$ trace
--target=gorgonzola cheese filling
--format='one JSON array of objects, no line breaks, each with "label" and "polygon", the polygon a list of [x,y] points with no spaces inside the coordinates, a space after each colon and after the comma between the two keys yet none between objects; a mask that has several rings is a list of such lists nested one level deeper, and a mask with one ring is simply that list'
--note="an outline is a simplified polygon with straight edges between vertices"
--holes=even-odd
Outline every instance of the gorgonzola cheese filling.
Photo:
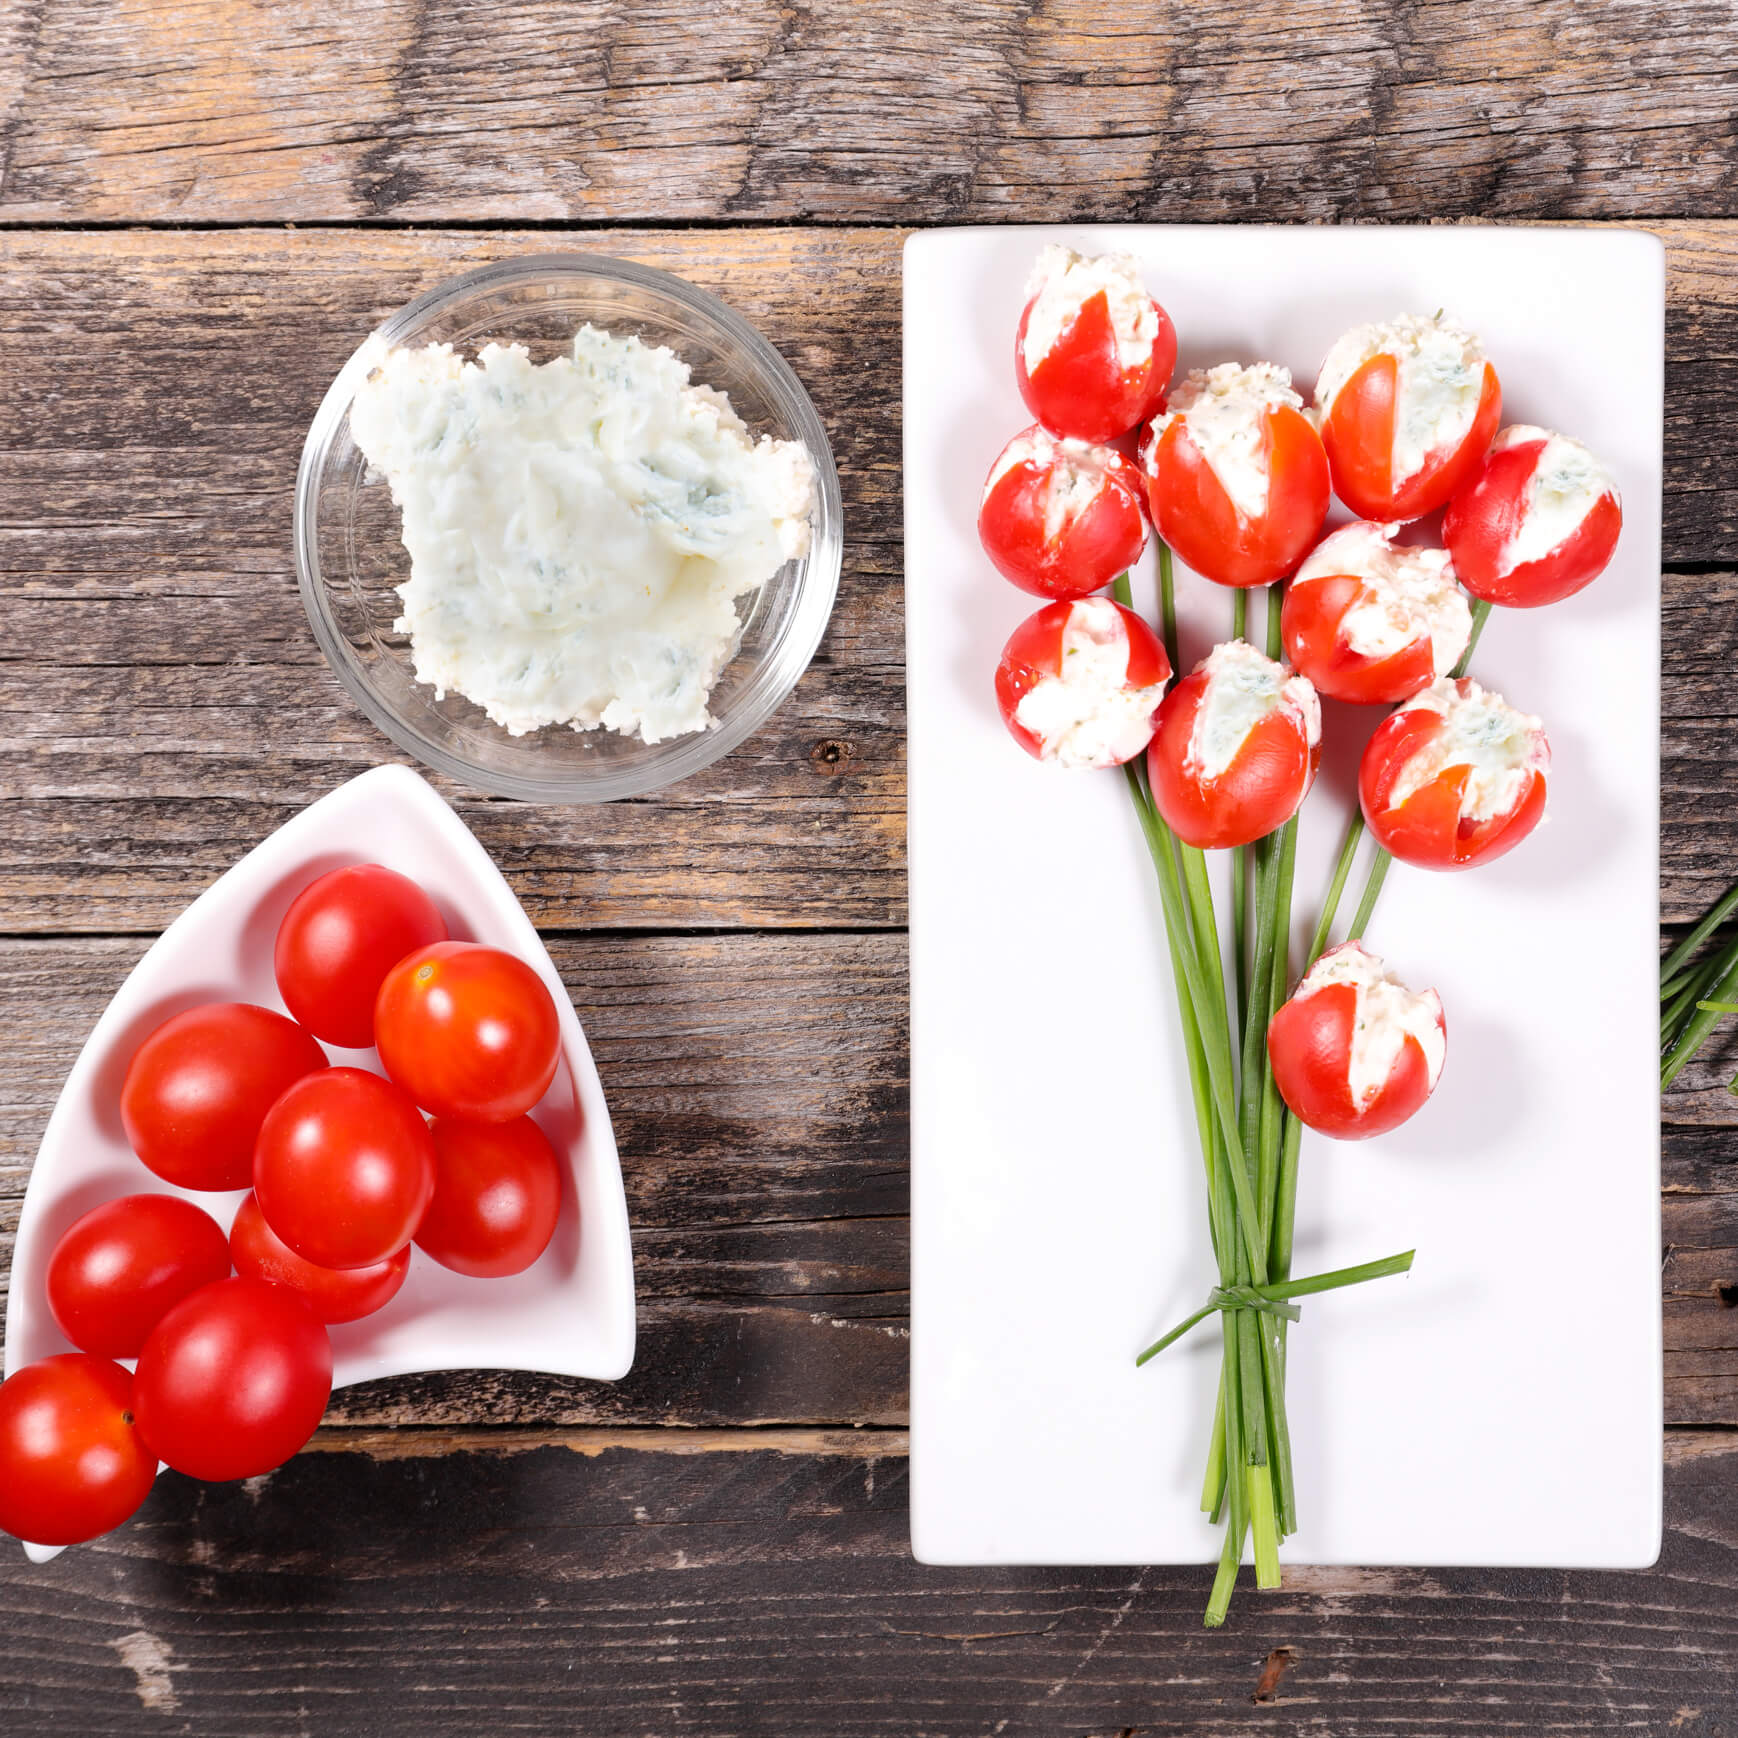
[{"label": "gorgonzola cheese filling", "polygon": [[1336,984],[1354,988],[1355,1009],[1348,1061],[1348,1085],[1354,1105],[1363,1110],[1385,1085],[1409,1036],[1419,1045],[1426,1067],[1428,1087],[1433,1091],[1444,1063],[1446,1047],[1442,1004],[1436,991],[1413,992],[1388,970],[1381,958],[1352,940],[1324,954],[1310,970],[1295,993],[1299,1000]]}]

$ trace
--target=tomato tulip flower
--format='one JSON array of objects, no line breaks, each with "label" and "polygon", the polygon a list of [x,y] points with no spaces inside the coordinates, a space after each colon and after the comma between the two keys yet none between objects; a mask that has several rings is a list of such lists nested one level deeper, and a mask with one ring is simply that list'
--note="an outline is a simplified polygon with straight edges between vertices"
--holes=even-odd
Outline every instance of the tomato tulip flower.
[{"label": "tomato tulip flower", "polygon": [[1068,768],[1102,768],[1122,764],[1146,748],[1171,669],[1165,650],[1151,628],[1136,614],[1104,597],[1053,603],[1029,616],[1008,640],[996,673],[995,686],[1001,714],[1011,734],[1032,756]]},{"label": "tomato tulip flower", "polygon": [[1353,940],[1324,954],[1273,1017],[1266,1036],[1276,1086],[1289,1109],[1308,1127],[1336,1139],[1363,1139],[1390,1131],[1421,1109],[1438,1082],[1445,1057],[1446,1033],[1441,1001],[1434,989],[1415,994],[1391,974],[1379,957]]},{"label": "tomato tulip flower", "polygon": [[1535,828],[1544,811],[1551,749],[1539,719],[1521,713],[1470,678],[1442,678],[1384,719],[1369,741],[1360,766],[1359,795],[1366,821],[1377,842],[1397,859],[1424,868],[1455,871],[1494,859],[1510,850]]},{"label": "tomato tulip flower", "polygon": [[1456,583],[1454,565],[1445,550],[1395,545],[1396,526],[1360,521],[1333,532],[1309,555],[1285,590],[1281,629],[1288,658],[1324,696],[1356,704],[1395,703],[1409,698],[1454,668],[1469,642],[1471,610]]},{"label": "tomato tulip flower", "polygon": [[1205,371],[1192,371],[1143,433],[1139,452],[1152,514],[1161,535],[1193,570],[1218,583],[1239,588],[1268,584],[1290,573],[1320,533],[1330,499],[1329,467],[1322,443],[1286,370],[1264,362],[1246,367],[1230,362]]},{"label": "tomato tulip flower", "polygon": [[1221,644],[1164,700],[1148,758],[1149,780],[1155,803],[1166,822],[1185,843],[1204,849],[1243,846],[1272,832],[1290,818],[1307,793],[1319,763],[1321,733],[1320,703],[1310,682],[1240,640]]},{"label": "tomato tulip flower", "polygon": [[1022,590],[1051,599],[1072,600],[1100,590],[1140,559],[1147,537],[1141,476],[1132,463],[1116,449],[1053,435],[1035,424],[1009,441],[990,471],[981,500],[978,522],[980,541],[997,570]]},{"label": "tomato tulip flower", "polygon": [[1389,323],[1358,326],[1335,343],[1324,362],[1315,392],[1315,405],[1336,493],[1356,515],[1376,522],[1411,521],[1439,508],[1475,473],[1497,431],[1501,413],[1501,386],[1476,337],[1451,320],[1402,315]]},{"label": "tomato tulip flower", "polygon": [[1042,249],[1027,288],[1028,299],[1016,335],[1016,374],[1020,393],[1034,417],[1054,434],[1095,442],[1114,440],[1149,418],[1161,403],[1176,360],[1176,335],[1168,314],[1146,291],[1137,262],[1129,255],[1084,256],[1052,244]]},{"label": "tomato tulip flower", "polygon": [[1578,441],[1535,427],[1519,424],[1502,430],[1480,468],[1448,505],[1442,531],[1466,589],[1495,605],[1529,608],[1557,602],[1585,588],[1607,567],[1623,524],[1620,499],[1610,475],[1590,451]]}]

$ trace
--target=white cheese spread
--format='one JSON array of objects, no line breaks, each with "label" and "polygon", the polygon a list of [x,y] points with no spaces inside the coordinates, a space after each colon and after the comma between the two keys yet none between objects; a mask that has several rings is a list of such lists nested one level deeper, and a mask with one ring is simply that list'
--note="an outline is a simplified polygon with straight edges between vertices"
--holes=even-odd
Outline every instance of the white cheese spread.
[{"label": "white cheese spread", "polygon": [[1422,709],[1438,713],[1446,726],[1404,764],[1387,799],[1390,808],[1397,808],[1447,770],[1464,766],[1470,771],[1462,792],[1459,811],[1462,819],[1483,822],[1509,812],[1524,798],[1534,775],[1549,771],[1550,751],[1541,720],[1510,707],[1503,698],[1469,678],[1441,678],[1396,710]]},{"label": "white cheese spread", "polygon": [[1473,428],[1484,382],[1485,356],[1478,338],[1450,319],[1402,314],[1392,321],[1353,328],[1333,345],[1323,364],[1315,392],[1316,411],[1325,421],[1339,392],[1364,364],[1380,354],[1392,355],[1397,364],[1391,474],[1392,487],[1398,489],[1419,473],[1428,457],[1439,449],[1456,447]]},{"label": "white cheese spread", "polygon": [[999,482],[1016,466],[1026,464],[1045,472],[1044,533],[1046,540],[1054,543],[1111,483],[1113,469],[1126,463],[1115,450],[1078,439],[1053,436],[1040,425],[1035,425],[1010,440],[991,469],[982,494],[986,501]]},{"label": "white cheese spread", "polygon": [[1198,669],[1206,671],[1207,681],[1193,721],[1185,762],[1191,772],[1204,779],[1218,778],[1231,766],[1252,730],[1274,711],[1285,711],[1298,726],[1311,750],[1321,739],[1321,711],[1312,683],[1238,639],[1217,645]]},{"label": "white cheese spread", "polygon": [[1545,442],[1529,482],[1521,520],[1503,555],[1506,571],[1548,556],[1575,532],[1602,496],[1620,497],[1608,471],[1582,442],[1532,426],[1516,425],[1502,431],[1493,445],[1493,452],[1535,441]]},{"label": "white cheese spread", "polygon": [[468,697],[515,736],[552,724],[607,728],[652,743],[707,727],[709,691],[740,642],[738,603],[808,548],[814,469],[801,443],[753,437],[722,393],[690,383],[690,368],[669,350],[586,326],[576,335],[571,354],[537,366],[522,345],[487,344],[472,362],[442,344],[411,350],[382,347],[350,410],[351,432],[371,466],[385,475],[401,514],[412,573],[399,589],[417,680]]},{"label": "white cheese spread", "polygon": [[1126,254],[1084,256],[1052,243],[1041,250],[1025,290],[1030,306],[1022,342],[1022,355],[1028,376],[1032,375],[1073,324],[1084,304],[1101,292],[1105,294],[1121,367],[1125,372],[1148,364],[1159,332],[1159,316],[1142,280],[1138,261]]},{"label": "white cheese spread", "polygon": [[1283,405],[1302,410],[1302,397],[1292,388],[1289,370],[1264,362],[1248,367],[1226,362],[1207,370],[1193,370],[1170,395],[1165,414],[1154,419],[1151,439],[1155,441],[1172,422],[1181,420],[1191,440],[1244,520],[1257,520],[1267,511],[1269,476],[1265,434],[1267,412]]},{"label": "white cheese spread", "polygon": [[1430,638],[1435,675],[1445,674],[1459,661],[1471,635],[1471,610],[1455,579],[1451,556],[1444,550],[1395,545],[1398,526],[1359,521],[1341,528],[1323,540],[1300,567],[1293,584],[1343,574],[1360,579],[1364,588],[1340,618],[1339,635],[1349,649],[1372,660],[1394,656],[1423,636]]},{"label": "white cheese spread", "polygon": [[1300,1000],[1333,985],[1351,985],[1356,995],[1347,1080],[1354,1105],[1361,1110],[1368,1106],[1387,1081],[1401,1055],[1405,1040],[1410,1037],[1419,1045],[1426,1066],[1428,1086],[1433,1091],[1444,1063],[1446,1047],[1442,1004],[1436,991],[1412,992],[1388,970],[1380,958],[1352,940],[1324,954],[1301,982],[1295,997]]},{"label": "white cheese spread", "polygon": [[1041,678],[1018,702],[1014,719],[1041,743],[1043,759],[1071,769],[1108,767],[1126,762],[1147,746],[1153,734],[1154,717],[1164,693],[1164,683],[1132,687],[1127,679],[1128,643],[1126,626],[1114,603],[1100,597],[1073,602],[1062,636],[1060,674]]}]

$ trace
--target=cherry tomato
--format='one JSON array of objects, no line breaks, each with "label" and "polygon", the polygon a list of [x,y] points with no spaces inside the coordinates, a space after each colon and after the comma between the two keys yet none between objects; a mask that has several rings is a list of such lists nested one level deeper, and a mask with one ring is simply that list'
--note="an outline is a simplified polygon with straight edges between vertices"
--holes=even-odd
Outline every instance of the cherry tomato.
[{"label": "cherry tomato", "polygon": [[502,1277],[524,1271],[542,1254],[555,1230],[561,1199],[561,1172],[557,1155],[540,1128],[526,1116],[508,1122],[487,1124],[438,1119],[430,1126],[437,1153],[436,1191],[416,1235],[416,1244],[439,1263],[455,1271],[477,1277]]},{"label": "cherry tomato", "polygon": [[1316,406],[1335,491],[1357,516],[1380,523],[1410,521],[1441,507],[1477,470],[1497,430],[1501,413],[1501,386],[1476,337],[1449,320],[1403,315],[1388,324],[1360,326],[1342,337],[1329,352],[1316,388]]},{"label": "cherry tomato", "polygon": [[1360,766],[1359,795],[1365,818],[1377,843],[1399,860],[1425,868],[1456,871],[1502,856],[1534,829],[1544,810],[1551,750],[1539,719],[1515,711],[1501,697],[1468,678],[1444,679],[1431,685],[1384,720],[1367,744]]},{"label": "cherry tomato", "polygon": [[158,1457],[145,1444],[133,1421],[133,1377],[117,1363],[81,1352],[52,1356],[20,1368],[0,1386],[0,1528],[23,1541],[60,1547],[92,1539],[127,1520],[143,1502],[155,1478]]},{"label": "cherry tomato", "polygon": [[1333,532],[1309,555],[1285,590],[1281,628],[1288,657],[1324,696],[1357,704],[1392,703],[1407,699],[1453,668],[1466,648],[1471,632],[1471,611],[1455,583],[1454,566],[1445,551],[1394,545],[1395,527],[1358,522]]},{"label": "cherry tomato", "polygon": [[51,1312],[66,1338],[82,1350],[107,1358],[136,1358],[151,1328],[170,1307],[191,1292],[230,1273],[228,1246],[219,1224],[199,1207],[178,1197],[140,1193],[107,1201],[78,1218],[58,1240],[48,1262],[46,1289]]},{"label": "cherry tomato", "polygon": [[388,1081],[356,1068],[331,1068],[297,1082],[272,1108],[261,1129],[254,1164],[254,1195],[269,1226],[293,1252],[317,1266],[338,1269],[367,1268],[387,1260],[408,1245],[434,1190],[434,1148],[424,1121],[408,1094]]},{"label": "cherry tomato", "polygon": [[1537,607],[1560,601],[1589,585],[1608,566],[1622,527],[1622,505],[1610,475],[1582,443],[1535,427],[1516,425],[1501,432],[1481,467],[1449,503],[1442,531],[1466,587],[1480,598],[1509,607]]},{"label": "cherry tomato", "polygon": [[1035,424],[1010,441],[991,469],[982,496],[978,521],[979,540],[998,571],[1024,591],[1055,599],[1075,599],[1099,590],[1136,563],[1147,538],[1141,477],[1129,460],[1115,449],[1053,436]]},{"label": "cherry tomato", "polygon": [[994,682],[1001,714],[1014,739],[1034,757],[1068,768],[1108,767],[1126,762],[1146,747],[1171,669],[1165,650],[1151,628],[1138,616],[1107,598],[1052,603],[1027,618],[1006,642]]},{"label": "cherry tomato", "polygon": [[305,1444],[318,1424],[331,1393],[332,1359],[326,1329],[292,1289],[239,1275],[207,1286],[176,1305],[155,1327],[141,1354],[134,1377],[134,1412],[140,1433],[157,1457],[189,1477],[228,1481],[265,1473],[286,1461]]},{"label": "cherry tomato", "polygon": [[1175,686],[1162,704],[1147,763],[1154,802],[1170,827],[1186,843],[1206,850],[1247,844],[1276,830],[1297,810],[1313,781],[1320,756],[1321,722],[1319,701],[1310,682],[1239,640],[1220,644],[1189,676]]},{"label": "cherry tomato", "polygon": [[373,1045],[373,1008],[384,976],[402,957],[426,945],[447,939],[447,926],[430,897],[412,880],[377,864],[363,864],[337,869],[311,882],[294,900],[281,923],[276,940],[274,963],[278,986],[287,1007],[299,1023],[329,1044],[355,1049]]},{"label": "cherry tomato", "polygon": [[1125,254],[1085,257],[1058,246],[1046,246],[1037,261],[1016,338],[1016,375],[1020,393],[1033,416],[1054,434],[1094,442],[1114,440],[1146,420],[1159,406],[1176,361],[1176,334],[1167,313],[1145,290],[1137,261]]},{"label": "cherry tomato", "polygon": [[1381,959],[1353,941],[1324,954],[1273,1017],[1266,1036],[1276,1085],[1287,1106],[1309,1127],[1337,1139],[1361,1139],[1387,1132],[1414,1115],[1435,1088],[1445,1058],[1446,1036],[1442,1005],[1434,989],[1414,994],[1387,970]]},{"label": "cherry tomato", "polygon": [[376,1010],[376,1041],[387,1074],[433,1115],[479,1121],[507,1121],[530,1110],[549,1088],[559,1061],[560,1027],[556,1006],[538,973],[514,955],[475,944],[447,941],[420,950],[399,963],[383,982]]},{"label": "cherry tomato", "polygon": [[321,1267],[298,1256],[271,1229],[251,1192],[238,1210],[230,1231],[229,1247],[236,1271],[242,1275],[286,1287],[297,1293],[321,1322],[332,1324],[361,1319],[379,1310],[397,1294],[408,1272],[410,1253],[408,1244],[383,1261],[367,1266],[340,1270]]},{"label": "cherry tomato", "polygon": [[1286,370],[1265,363],[1246,368],[1232,363],[1190,373],[1141,437],[1140,454],[1152,515],[1162,537],[1193,570],[1218,583],[1239,588],[1268,584],[1289,574],[1319,535],[1330,501],[1329,469],[1321,438],[1305,414]]},{"label": "cherry tomato", "polygon": [[121,1117],[131,1146],[150,1171],[180,1187],[211,1191],[245,1188],[250,1179],[254,1142],[267,1110],[292,1082],[328,1064],[315,1039],[285,1016],[247,1003],[201,1005],[178,1014],[155,1029],[132,1057],[121,1090]]}]

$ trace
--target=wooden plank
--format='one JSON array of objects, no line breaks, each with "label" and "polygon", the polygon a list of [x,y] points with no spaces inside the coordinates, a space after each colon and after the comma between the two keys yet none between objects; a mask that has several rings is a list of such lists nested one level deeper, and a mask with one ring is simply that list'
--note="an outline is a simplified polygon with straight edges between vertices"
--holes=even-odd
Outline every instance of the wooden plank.
[{"label": "wooden plank", "polygon": [[[622,1149],[641,1295],[639,1357],[628,1379],[612,1386],[490,1371],[405,1379],[340,1393],[330,1417],[351,1424],[901,1424],[906,1417],[908,1245],[905,942],[897,935],[760,935],[665,937],[602,934],[553,938],[550,946],[592,1041]],[[1676,1423],[1738,1424],[1738,1270],[1738,1176],[1729,1160],[1738,1104],[1719,1088],[1714,1059],[1668,1102],[1663,1213],[1667,1416]],[[84,1035],[142,946],[135,939],[0,941],[0,1051],[8,1056],[7,1088],[0,1102],[0,1263],[6,1261],[28,1167],[54,1097]]]},{"label": "wooden plank", "polygon": [[[150,931],[300,805],[393,751],[347,702],[313,646],[294,591],[287,528],[296,454],[317,398],[361,331],[420,288],[483,260],[548,245],[539,234],[203,233],[0,235],[0,350],[9,383],[0,403],[0,580],[7,586],[9,631],[0,650],[0,930]],[[578,811],[506,804],[447,789],[542,926],[895,925],[903,921],[903,717],[898,474],[898,234],[886,231],[681,232],[599,234],[587,243],[674,268],[727,295],[771,334],[812,387],[839,451],[847,499],[848,561],[840,603],[821,656],[789,703],[751,743],[659,800]],[[1738,225],[1668,225],[1673,273],[1668,555],[1680,563],[1738,556],[1738,438],[1723,408],[1738,391]],[[1734,847],[1723,646],[1736,582],[1718,574],[1673,580],[1667,608],[1666,916],[1687,919],[1727,880]]]},{"label": "wooden plank", "polygon": [[1708,3],[1649,9],[1613,0],[1498,0],[1472,11],[1449,0],[1400,7],[1329,0],[1173,0],[1133,11],[1113,0],[1059,0],[1013,8],[987,0],[811,0],[811,4],[524,0],[506,9],[476,0],[370,0],[335,14],[311,0],[186,0],[170,10],[146,0],[14,0],[0,11],[0,215],[12,221],[452,220],[905,222],[1084,219],[1341,220],[1738,213],[1738,159],[1727,74],[1738,40],[1730,8]]},{"label": "wooden plank", "polygon": [[1738,1441],[1706,1433],[1672,1447],[1662,1562],[1648,1575],[1412,1569],[1290,1570],[1276,1595],[1243,1588],[1223,1631],[1201,1629],[1206,1568],[926,1570],[908,1557],[906,1465],[898,1438],[806,1448],[744,1436],[735,1450],[665,1453],[594,1442],[484,1445],[421,1439],[414,1454],[306,1453],[269,1478],[204,1488],[167,1474],[135,1522],[40,1569],[0,1553],[0,1726],[39,1738],[102,1738],[152,1727],[220,1738],[257,1731],[569,1734],[578,1731],[832,1738],[1012,1738],[1210,1731],[1220,1738],[1331,1731],[1338,1738],[1607,1738],[1622,1731],[1727,1738],[1738,1697]]}]

